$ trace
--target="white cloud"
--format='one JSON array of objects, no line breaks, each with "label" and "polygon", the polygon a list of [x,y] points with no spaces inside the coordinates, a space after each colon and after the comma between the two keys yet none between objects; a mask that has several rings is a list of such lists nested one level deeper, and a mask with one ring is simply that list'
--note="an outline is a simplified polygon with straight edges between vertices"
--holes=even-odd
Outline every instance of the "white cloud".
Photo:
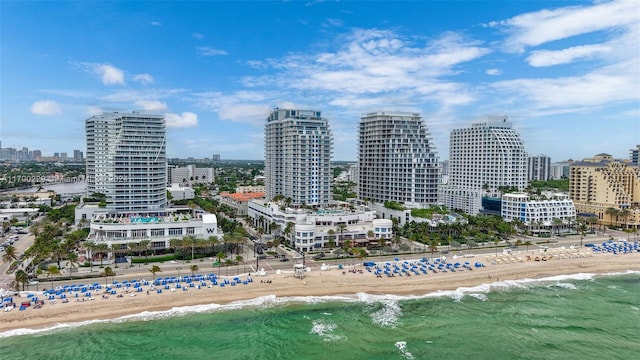
[{"label": "white cloud", "polygon": [[332,18],[328,18],[322,25],[325,27],[339,27],[343,26],[343,21],[340,19]]},{"label": "white cloud", "polygon": [[167,105],[163,102],[155,100],[139,100],[135,102],[135,105],[143,110],[148,111],[157,112],[164,111],[168,110],[168,109]]},{"label": "white cloud", "polygon": [[155,79],[154,78],[152,75],[144,73],[145,74],[138,74],[134,76],[134,81],[140,82],[141,83],[145,85],[153,83]]},{"label": "white cloud", "polygon": [[366,96],[403,93],[403,96],[415,96],[419,97],[437,92],[444,82],[439,78],[457,74],[460,70],[456,67],[486,55],[490,51],[476,43],[466,41],[460,36],[454,33],[448,33],[422,46],[413,45],[411,39],[405,39],[391,31],[358,29],[339,41],[343,44],[337,51],[308,55],[292,54],[282,59],[269,59],[265,61],[251,63],[255,69],[267,67],[277,70],[273,74],[257,77],[245,77],[242,84],[249,87],[267,87],[287,84],[287,91],[314,92],[315,96],[325,95],[334,98],[343,98],[349,94],[365,97]]},{"label": "white cloud", "polygon": [[124,75],[123,71],[111,65],[106,64],[102,64],[97,67],[96,71],[101,77],[102,82],[106,85],[114,84],[118,84],[125,85]]},{"label": "white cloud", "polygon": [[255,125],[262,124],[273,107],[277,106],[285,106],[281,104],[277,105],[277,95],[269,92],[247,91],[239,91],[226,95],[220,92],[210,92],[195,94],[199,105],[209,110],[218,112],[220,119],[234,122],[247,123]]},{"label": "white cloud", "polygon": [[531,107],[538,109],[569,109],[573,111],[582,111],[586,108],[610,105],[627,101],[640,101],[640,87],[637,80],[640,75],[636,61],[618,64],[603,68],[581,76],[571,76],[555,78],[529,79],[520,79],[504,81],[494,83],[492,87],[503,93],[505,97],[525,98],[531,101]]},{"label": "white cloud", "polygon": [[183,112],[182,114],[166,113],[165,116],[166,126],[169,128],[184,128],[197,126],[198,122],[198,118],[197,114],[190,112]]},{"label": "white cloud", "polygon": [[88,106],[85,111],[87,115],[91,116],[95,115],[99,115],[103,113],[104,112],[103,109],[97,106]]},{"label": "white cloud", "polygon": [[502,73],[502,71],[500,69],[492,68],[486,70],[486,74],[489,75],[495,76],[503,74]]},{"label": "white cloud", "polygon": [[534,46],[583,34],[624,26],[632,26],[640,21],[640,13],[637,0],[616,0],[604,2],[597,2],[589,6],[578,6],[564,7],[552,10],[543,10],[519,15],[507,20],[489,23],[494,27],[503,28],[509,35],[505,42],[505,50],[510,51],[521,51],[528,46]]},{"label": "white cloud", "polygon": [[128,90],[120,90],[104,96],[99,97],[99,100],[113,102],[124,102],[129,103],[132,101],[136,101],[154,99],[163,99],[176,96],[186,92],[188,90],[182,89],[156,89],[134,90],[126,89]]},{"label": "white cloud", "polygon": [[210,47],[197,47],[197,49],[202,56],[213,56],[228,55],[228,54],[225,50],[212,48]]},{"label": "white cloud", "polygon": [[114,84],[118,84],[125,85],[124,71],[112,65],[104,63],[71,62],[72,66],[76,66],[83,70],[100,78],[103,84],[108,85]]},{"label": "white cloud", "polygon": [[559,50],[545,50],[533,51],[526,59],[531,66],[538,67],[554,66],[555,65],[570,63],[577,59],[588,59],[608,53],[612,50],[609,46],[603,45],[582,45]]},{"label": "white cloud", "polygon": [[193,33],[192,36],[197,39],[203,39],[205,36],[203,34],[199,33]]},{"label": "white cloud", "polygon": [[153,26],[159,26],[157,27],[164,25],[161,22],[157,21],[152,21],[149,23]]},{"label": "white cloud", "polygon": [[61,113],[61,108],[58,103],[52,100],[40,100],[42,101],[37,101],[32,104],[29,110],[34,114],[40,115],[49,116],[55,115]]}]

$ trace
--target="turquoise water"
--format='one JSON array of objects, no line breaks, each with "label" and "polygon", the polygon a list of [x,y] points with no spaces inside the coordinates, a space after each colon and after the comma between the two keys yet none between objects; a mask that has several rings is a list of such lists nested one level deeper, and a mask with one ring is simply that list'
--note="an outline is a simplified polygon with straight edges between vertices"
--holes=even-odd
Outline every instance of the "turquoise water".
[{"label": "turquoise water", "polygon": [[455,291],[432,293],[419,298],[360,294],[350,297],[277,299],[268,297],[229,306],[212,305],[177,309],[168,312],[140,314],[130,318],[19,335],[22,331],[0,334],[0,353],[4,359],[18,358],[23,359],[435,359],[636,359],[640,350],[640,272],[599,277],[583,274],[550,278],[539,281],[526,280],[503,282]]}]

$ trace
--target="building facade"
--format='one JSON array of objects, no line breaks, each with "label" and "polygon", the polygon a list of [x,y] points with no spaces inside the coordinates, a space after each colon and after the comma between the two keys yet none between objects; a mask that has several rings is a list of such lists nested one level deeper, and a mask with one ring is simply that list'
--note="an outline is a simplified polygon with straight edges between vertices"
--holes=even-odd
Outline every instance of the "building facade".
[{"label": "building facade", "polygon": [[633,164],[640,166],[640,145],[637,145],[635,149],[630,149],[630,159]]},{"label": "building facade", "polygon": [[554,231],[557,233],[567,230],[573,225],[576,219],[576,209],[572,200],[565,194],[555,194],[548,198],[532,198],[529,194],[523,193],[511,193],[502,195],[501,216],[505,221],[510,222],[517,220],[521,221],[527,229],[533,233],[543,231]]},{"label": "building facade", "polygon": [[628,161],[615,160],[609,154],[599,154],[594,157],[573,163],[570,168],[569,189],[570,197],[574,202],[578,213],[595,214],[599,220],[601,224],[636,228],[640,228],[640,167]]},{"label": "building facade", "polygon": [[481,211],[481,199],[476,195],[480,192],[496,198],[505,188],[525,189],[527,185],[527,154],[520,136],[513,128],[507,117],[488,117],[486,121],[475,123],[466,128],[454,129],[450,136],[450,145],[448,183],[439,193],[439,202],[449,208],[462,210],[473,215]]},{"label": "building facade", "polygon": [[215,180],[215,168],[199,168],[192,164],[181,167],[176,167],[172,166],[168,168],[168,172],[169,184],[175,184],[191,186],[195,184],[212,184]]},{"label": "building facade", "polygon": [[106,209],[120,211],[136,211],[157,210],[165,208],[167,204],[166,194],[167,168],[165,149],[165,123],[164,116],[143,114],[138,112],[126,113],[113,112],[94,116],[86,120],[86,139],[87,143],[86,164],[87,194],[101,193],[106,197]]},{"label": "building facade", "polygon": [[381,111],[363,114],[359,126],[359,135],[358,152],[359,170],[358,193],[360,199],[378,203],[382,203],[386,201],[395,201],[403,203],[436,204],[439,179],[439,163],[435,147],[431,136],[424,122],[419,113],[397,112],[387,112]]},{"label": "building facade", "polygon": [[328,120],[322,117],[320,111],[276,108],[266,119],[265,132],[265,183],[267,199],[271,199],[278,195],[291,199],[291,204],[297,205],[322,206],[327,206],[332,197],[331,189],[332,177],[331,163],[333,148],[333,140]]},{"label": "building facade", "polygon": [[251,200],[248,204],[248,216],[256,227],[262,228],[266,234],[270,228],[275,229],[273,233],[282,236],[289,245],[301,252],[307,252],[324,250],[334,247],[340,247],[346,241],[351,242],[352,246],[366,246],[369,242],[390,241],[393,237],[393,222],[389,219],[376,219],[375,211],[362,207],[355,209],[338,208],[332,209],[325,208],[316,210],[286,208],[283,203],[269,202],[262,200]]},{"label": "building facade", "polygon": [[565,179],[569,178],[570,171],[570,167],[574,160],[568,160],[566,161],[558,162],[550,164],[550,170],[549,179],[554,180]]},{"label": "building facade", "polygon": [[527,160],[528,162],[528,181],[545,181],[549,180],[550,176],[550,172],[551,160],[549,156],[543,155],[539,155],[535,156],[529,156]]}]

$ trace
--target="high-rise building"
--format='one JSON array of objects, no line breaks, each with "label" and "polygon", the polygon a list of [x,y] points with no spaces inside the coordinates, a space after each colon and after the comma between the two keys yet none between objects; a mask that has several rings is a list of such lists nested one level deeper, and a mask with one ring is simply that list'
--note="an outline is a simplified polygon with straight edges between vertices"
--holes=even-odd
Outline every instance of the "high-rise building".
[{"label": "high-rise building", "polygon": [[450,208],[458,209],[474,215],[479,212],[481,208],[482,194],[498,197],[504,188],[514,188],[522,191],[527,185],[527,156],[521,136],[513,129],[511,124],[506,117],[488,117],[486,121],[475,123],[466,128],[454,129],[450,134],[449,174],[447,186],[442,186],[439,192],[439,202]]},{"label": "high-rise building", "polygon": [[570,165],[574,162],[571,158],[570,160],[555,163],[551,163],[550,168],[549,179],[557,180],[560,179],[568,179],[570,171]]},{"label": "high-rise building", "polygon": [[359,198],[378,203],[389,201],[418,204],[436,204],[439,178],[439,164],[436,150],[429,132],[419,113],[379,111],[363,114],[359,126],[359,146],[358,150],[359,170],[359,180],[358,184]]},{"label": "high-rise building", "polygon": [[635,149],[631,149],[630,152],[630,159],[632,163],[636,165],[640,165],[640,145],[637,145]]},{"label": "high-rise building", "polygon": [[197,168],[195,165],[191,164],[183,167],[171,166],[168,169],[168,178],[169,182],[168,185],[175,184],[191,186],[195,184],[210,184],[214,182],[215,178],[215,168]]},{"label": "high-rise building", "polygon": [[73,159],[75,162],[79,162],[83,161],[83,152],[79,150],[74,150],[74,154]]},{"label": "high-rise building", "polygon": [[332,169],[330,164],[333,148],[333,139],[327,119],[322,117],[320,111],[276,108],[266,119],[265,132],[265,182],[267,198],[270,200],[277,195],[281,195],[291,200],[291,204],[300,205],[324,206],[328,204],[331,198]]},{"label": "high-rise building", "polygon": [[627,161],[616,160],[609,154],[602,153],[590,158],[571,164],[569,182],[569,194],[575,205],[577,212],[583,216],[596,216],[603,225],[619,225],[629,228],[640,228],[640,167]]},{"label": "high-rise building", "polygon": [[532,181],[535,180],[540,181],[544,181],[549,180],[550,176],[550,172],[551,160],[549,156],[543,155],[538,155],[536,156],[529,156],[527,160],[528,160],[528,181]]},{"label": "high-rise building", "polygon": [[143,114],[138,112],[126,113],[113,112],[94,116],[86,120],[86,138],[87,142],[86,161],[87,194],[101,193],[105,195],[107,209],[121,211],[146,211],[164,209],[167,204],[166,190],[167,174],[167,164],[165,152],[165,121],[163,116]]}]

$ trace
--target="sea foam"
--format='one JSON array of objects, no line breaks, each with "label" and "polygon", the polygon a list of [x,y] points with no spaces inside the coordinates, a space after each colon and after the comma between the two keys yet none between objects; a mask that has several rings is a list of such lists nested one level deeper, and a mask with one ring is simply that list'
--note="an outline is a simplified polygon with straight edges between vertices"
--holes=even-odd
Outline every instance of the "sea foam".
[{"label": "sea foam", "polygon": [[404,357],[408,359],[414,359],[413,355],[407,350],[407,343],[404,341],[399,341],[395,343],[395,347],[399,350]]},{"label": "sea foam", "polygon": [[378,303],[383,304],[383,308],[372,313],[372,321],[379,326],[388,326],[393,327],[397,324],[402,313],[399,301],[429,298],[448,297],[456,301],[462,301],[466,296],[483,301],[487,301],[486,294],[492,291],[500,291],[511,288],[525,288],[547,284],[553,282],[557,283],[574,280],[592,280],[597,276],[615,276],[631,274],[640,274],[640,271],[628,270],[630,271],[603,274],[581,273],[566,275],[560,275],[537,279],[531,278],[512,280],[498,281],[491,283],[486,283],[471,287],[460,287],[455,290],[444,291],[440,290],[421,295],[398,295],[390,294],[376,295],[364,293],[345,295],[277,297],[273,295],[269,295],[247,300],[237,301],[222,305],[214,303],[210,304],[178,307],[163,311],[146,311],[113,319],[92,320],[70,323],[61,323],[42,329],[28,329],[24,328],[11,330],[0,333],[0,338],[24,335],[31,335],[100,323],[116,323],[128,321],[145,321],[205,312],[235,310],[247,307],[267,307],[276,306],[288,303],[303,303],[314,304],[326,302],[361,302],[373,304]]}]

